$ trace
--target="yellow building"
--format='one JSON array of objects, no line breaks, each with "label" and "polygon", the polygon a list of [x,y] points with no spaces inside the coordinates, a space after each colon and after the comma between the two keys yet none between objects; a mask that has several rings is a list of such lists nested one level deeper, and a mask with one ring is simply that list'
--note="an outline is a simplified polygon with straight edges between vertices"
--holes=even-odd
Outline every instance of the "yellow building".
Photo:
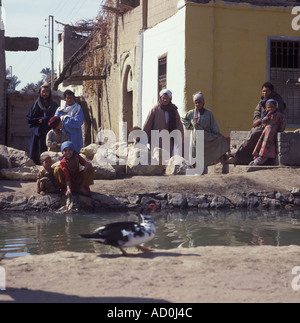
[{"label": "yellow building", "polygon": [[231,130],[249,130],[252,125],[253,112],[261,96],[261,85],[266,81],[271,81],[278,93],[282,95],[287,104],[287,115],[290,128],[300,128],[300,88],[297,84],[300,73],[300,31],[292,29],[292,22],[296,23],[297,16],[292,14],[292,10],[297,4],[291,1],[217,1],[195,1],[186,3],[186,110],[193,108],[192,94],[201,89],[205,95],[207,108],[211,108],[220,126],[222,134],[228,136]]},{"label": "yellow building", "polygon": [[300,29],[300,9],[298,14],[297,7],[298,1],[271,0],[112,0],[105,7],[111,25],[107,44],[103,56],[101,46],[94,46],[93,55],[96,62],[99,50],[105,64],[102,69],[105,78],[93,95],[83,93],[90,111],[93,141],[99,128],[112,130],[118,135],[120,123],[126,122],[128,130],[134,126],[142,127],[150,109],[157,103],[159,91],[167,86],[173,93],[173,103],[177,105],[181,116],[193,108],[192,95],[201,89],[206,99],[206,107],[212,110],[223,134],[228,137],[231,130],[250,130],[254,111],[261,97],[261,87],[264,82],[271,81],[287,103],[287,113],[289,129],[300,128],[300,88],[297,84],[300,77]]}]

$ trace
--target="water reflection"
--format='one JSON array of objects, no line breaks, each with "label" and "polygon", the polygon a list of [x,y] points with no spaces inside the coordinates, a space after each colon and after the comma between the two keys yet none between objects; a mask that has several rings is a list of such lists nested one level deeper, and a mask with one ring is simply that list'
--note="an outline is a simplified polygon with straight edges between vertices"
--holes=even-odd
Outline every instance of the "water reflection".
[{"label": "water reflection", "polygon": [[[155,238],[149,245],[157,249],[188,248],[203,246],[233,246],[256,245],[272,245],[276,246],[291,245],[300,245],[300,211],[266,210],[262,211],[258,210],[239,211],[233,210],[220,211],[207,210],[199,212],[163,212],[154,215],[157,231]],[[117,249],[90,242],[80,238],[78,234],[91,232],[106,223],[120,221],[141,221],[136,212],[130,213],[110,213],[71,215],[42,214],[10,214],[0,213],[0,257],[17,257],[32,254],[45,254],[63,250],[70,251],[104,253],[120,253]]]}]

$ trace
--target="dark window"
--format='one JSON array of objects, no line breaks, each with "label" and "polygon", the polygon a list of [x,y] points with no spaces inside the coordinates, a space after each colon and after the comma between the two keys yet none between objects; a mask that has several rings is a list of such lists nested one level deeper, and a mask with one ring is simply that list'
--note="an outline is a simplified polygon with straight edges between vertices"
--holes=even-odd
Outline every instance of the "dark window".
[{"label": "dark window", "polygon": [[271,68],[286,68],[297,69],[300,67],[299,60],[299,53],[300,55],[299,48],[299,42],[291,41],[271,41]]},{"label": "dark window", "polygon": [[275,89],[283,98],[287,107],[285,111],[287,119],[289,125],[294,125],[298,127],[300,123],[300,86],[299,82],[300,76],[300,41],[288,39],[270,39],[270,82],[274,85]]},{"label": "dark window", "polygon": [[130,8],[135,8],[139,6],[140,4],[140,0],[121,0],[121,6],[126,6]]},{"label": "dark window", "polygon": [[160,93],[160,91],[167,88],[167,58],[166,56],[161,58],[158,61],[158,93]]}]

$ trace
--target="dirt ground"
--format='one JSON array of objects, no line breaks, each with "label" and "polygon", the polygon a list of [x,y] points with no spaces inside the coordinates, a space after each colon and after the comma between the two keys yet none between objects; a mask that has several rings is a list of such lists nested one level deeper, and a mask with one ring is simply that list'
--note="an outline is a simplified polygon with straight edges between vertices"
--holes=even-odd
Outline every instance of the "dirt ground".
[{"label": "dirt ground", "polygon": [[300,291],[295,291],[292,287],[293,280],[296,287],[300,277],[292,274],[293,268],[300,265],[300,247],[286,247],[204,247],[193,249],[157,250],[152,253],[125,257],[118,255],[103,255],[60,252],[50,255],[32,256],[11,260],[0,261],[0,265],[6,269],[7,281],[7,291],[0,292],[0,302],[43,303],[52,302],[68,302],[131,303],[163,303],[167,302],[178,303],[223,302],[300,302]]},{"label": "dirt ground", "polygon": [[[161,192],[165,193],[172,192],[187,192],[203,194],[213,193],[214,194],[226,196],[232,193],[240,192],[241,193],[248,193],[262,191],[277,191],[283,193],[287,193],[294,187],[300,188],[300,168],[281,168],[279,169],[271,169],[239,174],[217,175],[191,176],[150,176],[146,177],[139,176],[122,179],[110,180],[96,180],[94,186],[91,186],[92,191],[109,195],[122,195],[128,193],[142,193]],[[36,184],[32,182],[21,182],[0,180],[0,193],[15,193],[27,196],[30,196],[36,193]]]},{"label": "dirt ground", "polygon": [[[299,302],[300,298],[300,276],[292,269],[300,265],[300,246],[278,247],[254,246],[252,247],[204,247],[192,249],[156,250],[150,254],[139,254],[134,250],[130,250],[134,255],[128,258],[117,254],[106,255],[60,252],[48,255],[22,257],[17,259],[1,259],[0,264],[6,271],[6,291],[0,291],[0,302],[73,302],[126,303],[165,303],[238,302]],[[261,171],[239,175],[215,175],[196,177],[177,176],[173,177],[138,177],[109,181],[96,181],[93,191],[105,194],[114,194],[160,192],[192,192],[221,194],[225,196],[234,192],[271,191],[288,192],[294,187],[299,188],[300,169],[282,169]],[[11,193],[23,194],[27,196],[34,194],[35,183],[23,183],[0,181],[0,194]]]}]

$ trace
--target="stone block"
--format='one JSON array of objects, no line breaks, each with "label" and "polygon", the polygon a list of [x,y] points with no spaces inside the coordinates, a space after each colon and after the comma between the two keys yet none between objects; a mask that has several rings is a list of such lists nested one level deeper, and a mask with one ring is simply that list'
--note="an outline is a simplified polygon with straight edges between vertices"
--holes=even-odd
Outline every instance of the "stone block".
[{"label": "stone block", "polygon": [[[274,164],[276,166],[300,166],[300,133],[294,132],[284,132],[277,134],[277,140],[276,144],[277,154]],[[235,152],[238,148],[245,140],[249,131],[232,131],[230,136],[231,140],[231,151]]]},{"label": "stone block", "polygon": [[6,146],[4,145],[0,145],[0,169],[4,169],[11,168],[12,166],[8,150]]},{"label": "stone block", "polygon": [[96,155],[98,150],[101,147],[97,144],[92,144],[88,146],[81,149],[80,153],[86,156],[84,157],[90,160],[93,160],[95,155]]},{"label": "stone block", "polygon": [[175,208],[185,208],[187,204],[187,202],[186,197],[179,193],[173,193],[168,195],[168,201],[169,205]]},{"label": "stone block", "polygon": [[127,163],[127,175],[132,176],[156,176],[163,175],[166,167],[159,162],[160,154],[156,154],[152,156],[150,150],[146,148],[139,147],[141,148],[133,148],[129,151]]},{"label": "stone block", "polygon": [[7,180],[22,181],[36,181],[38,173],[40,169],[37,165],[36,167],[22,167],[10,169],[1,169],[0,173],[3,178]]},{"label": "stone block", "polygon": [[182,157],[177,155],[170,158],[169,163],[166,169],[166,175],[186,175],[187,169],[191,169],[193,168],[191,164],[186,160]]},{"label": "stone block", "polygon": [[288,132],[284,132],[282,133],[278,133],[277,138],[277,145],[278,155],[276,161],[277,164],[281,166],[300,166],[300,133]]},{"label": "stone block", "polygon": [[12,165],[12,167],[18,168],[16,167],[34,167],[35,165],[35,163],[29,158],[27,153],[24,151],[13,148],[7,147],[11,161]]}]

